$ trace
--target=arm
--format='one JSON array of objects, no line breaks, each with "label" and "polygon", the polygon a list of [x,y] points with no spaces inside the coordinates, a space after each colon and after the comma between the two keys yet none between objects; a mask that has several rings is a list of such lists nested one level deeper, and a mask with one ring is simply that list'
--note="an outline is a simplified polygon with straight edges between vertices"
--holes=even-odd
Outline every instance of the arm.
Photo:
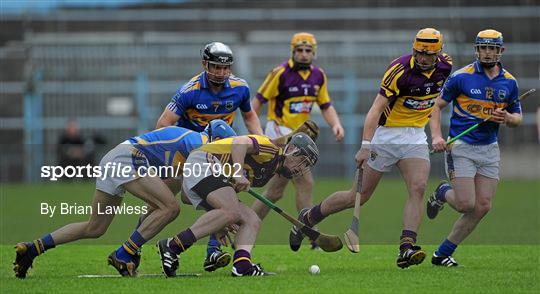
[{"label": "arm", "polygon": [[234,138],[232,142],[231,153],[231,158],[234,166],[239,164],[241,169],[237,172],[242,176],[234,178],[235,182],[234,188],[237,192],[242,191],[246,191],[250,188],[250,183],[248,179],[244,176],[245,172],[243,168],[245,157],[248,154],[253,154],[257,152],[256,148],[251,138],[247,136],[239,136]]},{"label": "arm", "polygon": [[343,139],[344,135],[344,130],[340,122],[339,117],[336,110],[335,109],[331,104],[330,106],[322,110],[322,114],[324,118],[329,125],[332,129],[332,131],[336,139],[336,141],[340,141]]},{"label": "arm", "polygon": [[166,107],[158,120],[158,121],[156,125],[156,129],[158,129],[164,127],[171,126],[175,125],[180,117],[180,116],[173,112],[167,108]]},{"label": "arm", "polygon": [[439,96],[436,100],[436,102],[433,108],[429,122],[430,129],[432,138],[432,147],[435,152],[443,152],[446,148],[446,142],[442,136],[441,125],[441,110],[445,108],[449,104]]},{"label": "arm", "polygon": [[379,119],[382,113],[389,103],[389,100],[381,94],[377,94],[376,98],[366,116],[364,124],[362,140],[370,141],[373,137],[378,124]]},{"label": "arm", "polygon": [[256,97],[251,100],[251,105],[254,112],[258,115],[260,115],[262,108],[264,104],[257,98]]},{"label": "arm", "polygon": [[361,167],[369,156],[370,152],[370,144],[373,137],[376,129],[378,125],[378,121],[382,113],[386,107],[389,103],[389,99],[379,93],[376,97],[370,109],[367,114],[365,119],[362,140],[362,145],[360,149],[357,153],[355,157],[357,165]]},{"label": "arm", "polygon": [[241,112],[244,120],[244,122],[250,134],[263,135],[263,132],[261,127],[259,118],[255,110],[256,109],[253,109],[247,112]]},{"label": "arm", "polygon": [[522,114],[520,113],[510,113],[505,110],[500,109],[502,108],[498,108],[493,111],[492,116],[489,120],[500,124],[506,124],[509,128],[514,128],[520,125],[522,121]]}]

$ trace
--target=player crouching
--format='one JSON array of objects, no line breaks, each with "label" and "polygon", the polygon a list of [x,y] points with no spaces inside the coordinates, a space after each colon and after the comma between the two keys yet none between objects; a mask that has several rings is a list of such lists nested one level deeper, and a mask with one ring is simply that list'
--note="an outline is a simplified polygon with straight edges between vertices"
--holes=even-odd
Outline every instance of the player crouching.
[{"label": "player crouching", "polygon": [[[232,276],[261,276],[268,275],[260,265],[251,262],[251,252],[260,228],[261,221],[255,212],[238,199],[237,193],[248,190],[250,186],[263,187],[276,173],[289,178],[301,175],[307,171],[315,164],[318,158],[318,149],[312,139],[304,133],[298,133],[293,136],[284,148],[276,146],[268,137],[255,135],[241,136],[222,140],[205,145],[191,153],[186,162],[186,166],[192,166],[194,173],[189,177],[184,177],[182,192],[188,197],[195,208],[212,207],[213,209],[202,215],[192,226],[173,237],[159,241],[157,245],[161,259],[163,272],[168,277],[174,277],[179,264],[178,255],[185,251],[197,241],[230,225],[237,224],[238,228],[235,239],[236,249],[233,260]],[[206,166],[211,165],[210,169],[203,169],[200,174],[195,173],[196,166]],[[229,183],[229,178],[234,179],[234,184]]]}]

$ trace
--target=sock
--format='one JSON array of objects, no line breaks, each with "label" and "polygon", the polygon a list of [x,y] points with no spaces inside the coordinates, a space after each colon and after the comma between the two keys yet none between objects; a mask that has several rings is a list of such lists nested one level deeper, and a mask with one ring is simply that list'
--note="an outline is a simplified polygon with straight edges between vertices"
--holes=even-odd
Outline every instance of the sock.
[{"label": "sock", "polygon": [[323,215],[321,209],[321,204],[319,204],[310,209],[306,215],[305,222],[305,224],[311,227],[312,227],[322,221],[326,216]]},{"label": "sock", "polygon": [[38,256],[44,253],[46,250],[54,248],[55,246],[54,240],[52,238],[51,234],[47,234],[41,238],[33,241],[29,247],[28,246],[28,251],[29,253],[33,258]]},{"label": "sock", "polygon": [[211,234],[209,237],[209,240],[207,244],[207,257],[211,255],[211,254],[219,249],[221,244],[217,239],[215,234]]},{"label": "sock", "polygon": [[144,243],[146,243],[146,241],[140,234],[136,229],[131,236],[124,244],[120,246],[116,252],[116,254],[117,258],[125,262],[128,262],[132,261],[133,257]]},{"label": "sock", "polygon": [[451,185],[447,184],[442,186],[441,187],[437,192],[435,196],[437,200],[444,202],[446,202],[446,195],[447,191],[452,190],[452,189]]},{"label": "sock", "polygon": [[173,237],[173,239],[169,242],[169,246],[172,250],[174,253],[179,254],[185,251],[197,241],[197,240],[191,229],[188,228],[177,235]]},{"label": "sock", "polygon": [[403,252],[411,248],[416,242],[417,233],[413,231],[407,230],[403,230],[400,239],[400,244],[399,248],[400,252]]},{"label": "sock", "polygon": [[233,260],[233,265],[238,273],[245,273],[252,266],[250,253],[246,250],[240,249],[241,250],[237,250],[234,254]]},{"label": "sock", "polygon": [[451,256],[454,252],[458,245],[457,245],[453,243],[447,239],[445,239],[440,245],[438,249],[435,253],[438,256]]}]

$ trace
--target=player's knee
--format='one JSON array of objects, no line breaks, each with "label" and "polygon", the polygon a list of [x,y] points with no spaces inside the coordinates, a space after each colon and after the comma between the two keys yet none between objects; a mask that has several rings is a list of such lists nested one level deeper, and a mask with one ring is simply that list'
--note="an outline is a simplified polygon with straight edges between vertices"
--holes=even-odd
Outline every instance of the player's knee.
[{"label": "player's knee", "polygon": [[103,225],[93,225],[89,223],[86,228],[85,232],[85,236],[88,238],[98,238],[105,234],[105,233],[107,230],[107,226]]},{"label": "player's knee", "polygon": [[351,190],[347,192],[347,201],[346,206],[347,208],[351,208],[354,207],[356,199],[356,191],[352,190]]},{"label": "player's knee", "polygon": [[233,208],[225,211],[225,216],[227,224],[228,225],[236,223],[240,221],[242,221],[242,216],[241,211],[237,208]]},{"label": "player's knee", "polygon": [[481,202],[476,205],[475,210],[477,214],[483,217],[484,216],[491,210],[492,205],[490,201],[484,201],[486,202]]},{"label": "player's knee", "polygon": [[418,196],[423,198],[423,196],[425,192],[427,184],[425,181],[416,181],[411,184],[410,190],[414,192],[415,195],[419,195]]},{"label": "player's knee", "polygon": [[456,211],[460,213],[466,213],[470,212],[475,209],[475,205],[474,201],[466,200],[458,200],[457,202],[456,200],[455,207]]},{"label": "player's knee", "polygon": [[176,203],[172,204],[170,205],[172,206],[167,206],[164,211],[164,219],[166,219],[168,223],[169,222],[175,219],[179,215],[180,211],[180,206]]}]

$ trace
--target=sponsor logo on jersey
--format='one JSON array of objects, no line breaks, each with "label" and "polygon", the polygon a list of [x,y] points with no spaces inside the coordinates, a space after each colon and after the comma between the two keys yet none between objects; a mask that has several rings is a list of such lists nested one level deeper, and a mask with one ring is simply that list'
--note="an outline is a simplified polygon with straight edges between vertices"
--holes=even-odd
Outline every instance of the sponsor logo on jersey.
[{"label": "sponsor logo on jersey", "polygon": [[491,107],[483,107],[482,105],[476,104],[471,104],[467,106],[467,111],[472,114],[477,113],[481,113],[485,115],[491,115],[494,109]]},{"label": "sponsor logo on jersey", "polygon": [[299,91],[298,87],[294,86],[293,87],[289,87],[288,91],[291,92],[298,92]]},{"label": "sponsor logo on jersey", "polygon": [[293,102],[290,104],[289,111],[291,113],[310,113],[313,105],[313,102],[307,101],[301,101],[299,102]]},{"label": "sponsor logo on jersey", "polygon": [[225,104],[225,108],[230,111],[231,110],[234,108],[234,101],[226,101]]},{"label": "sponsor logo on jersey", "polygon": [[473,88],[475,89],[471,89],[470,92],[471,94],[476,95],[480,95],[482,93],[480,89]]},{"label": "sponsor logo on jersey", "polygon": [[504,89],[500,89],[498,92],[498,99],[503,100],[506,98],[506,91]]},{"label": "sponsor logo on jersey", "polygon": [[411,98],[406,98],[403,104],[406,107],[410,109],[419,110],[425,110],[433,107],[435,103],[435,99],[418,100]]},{"label": "sponsor logo on jersey", "polygon": [[196,109],[203,110],[205,110],[209,108],[208,105],[204,104],[196,104]]}]

